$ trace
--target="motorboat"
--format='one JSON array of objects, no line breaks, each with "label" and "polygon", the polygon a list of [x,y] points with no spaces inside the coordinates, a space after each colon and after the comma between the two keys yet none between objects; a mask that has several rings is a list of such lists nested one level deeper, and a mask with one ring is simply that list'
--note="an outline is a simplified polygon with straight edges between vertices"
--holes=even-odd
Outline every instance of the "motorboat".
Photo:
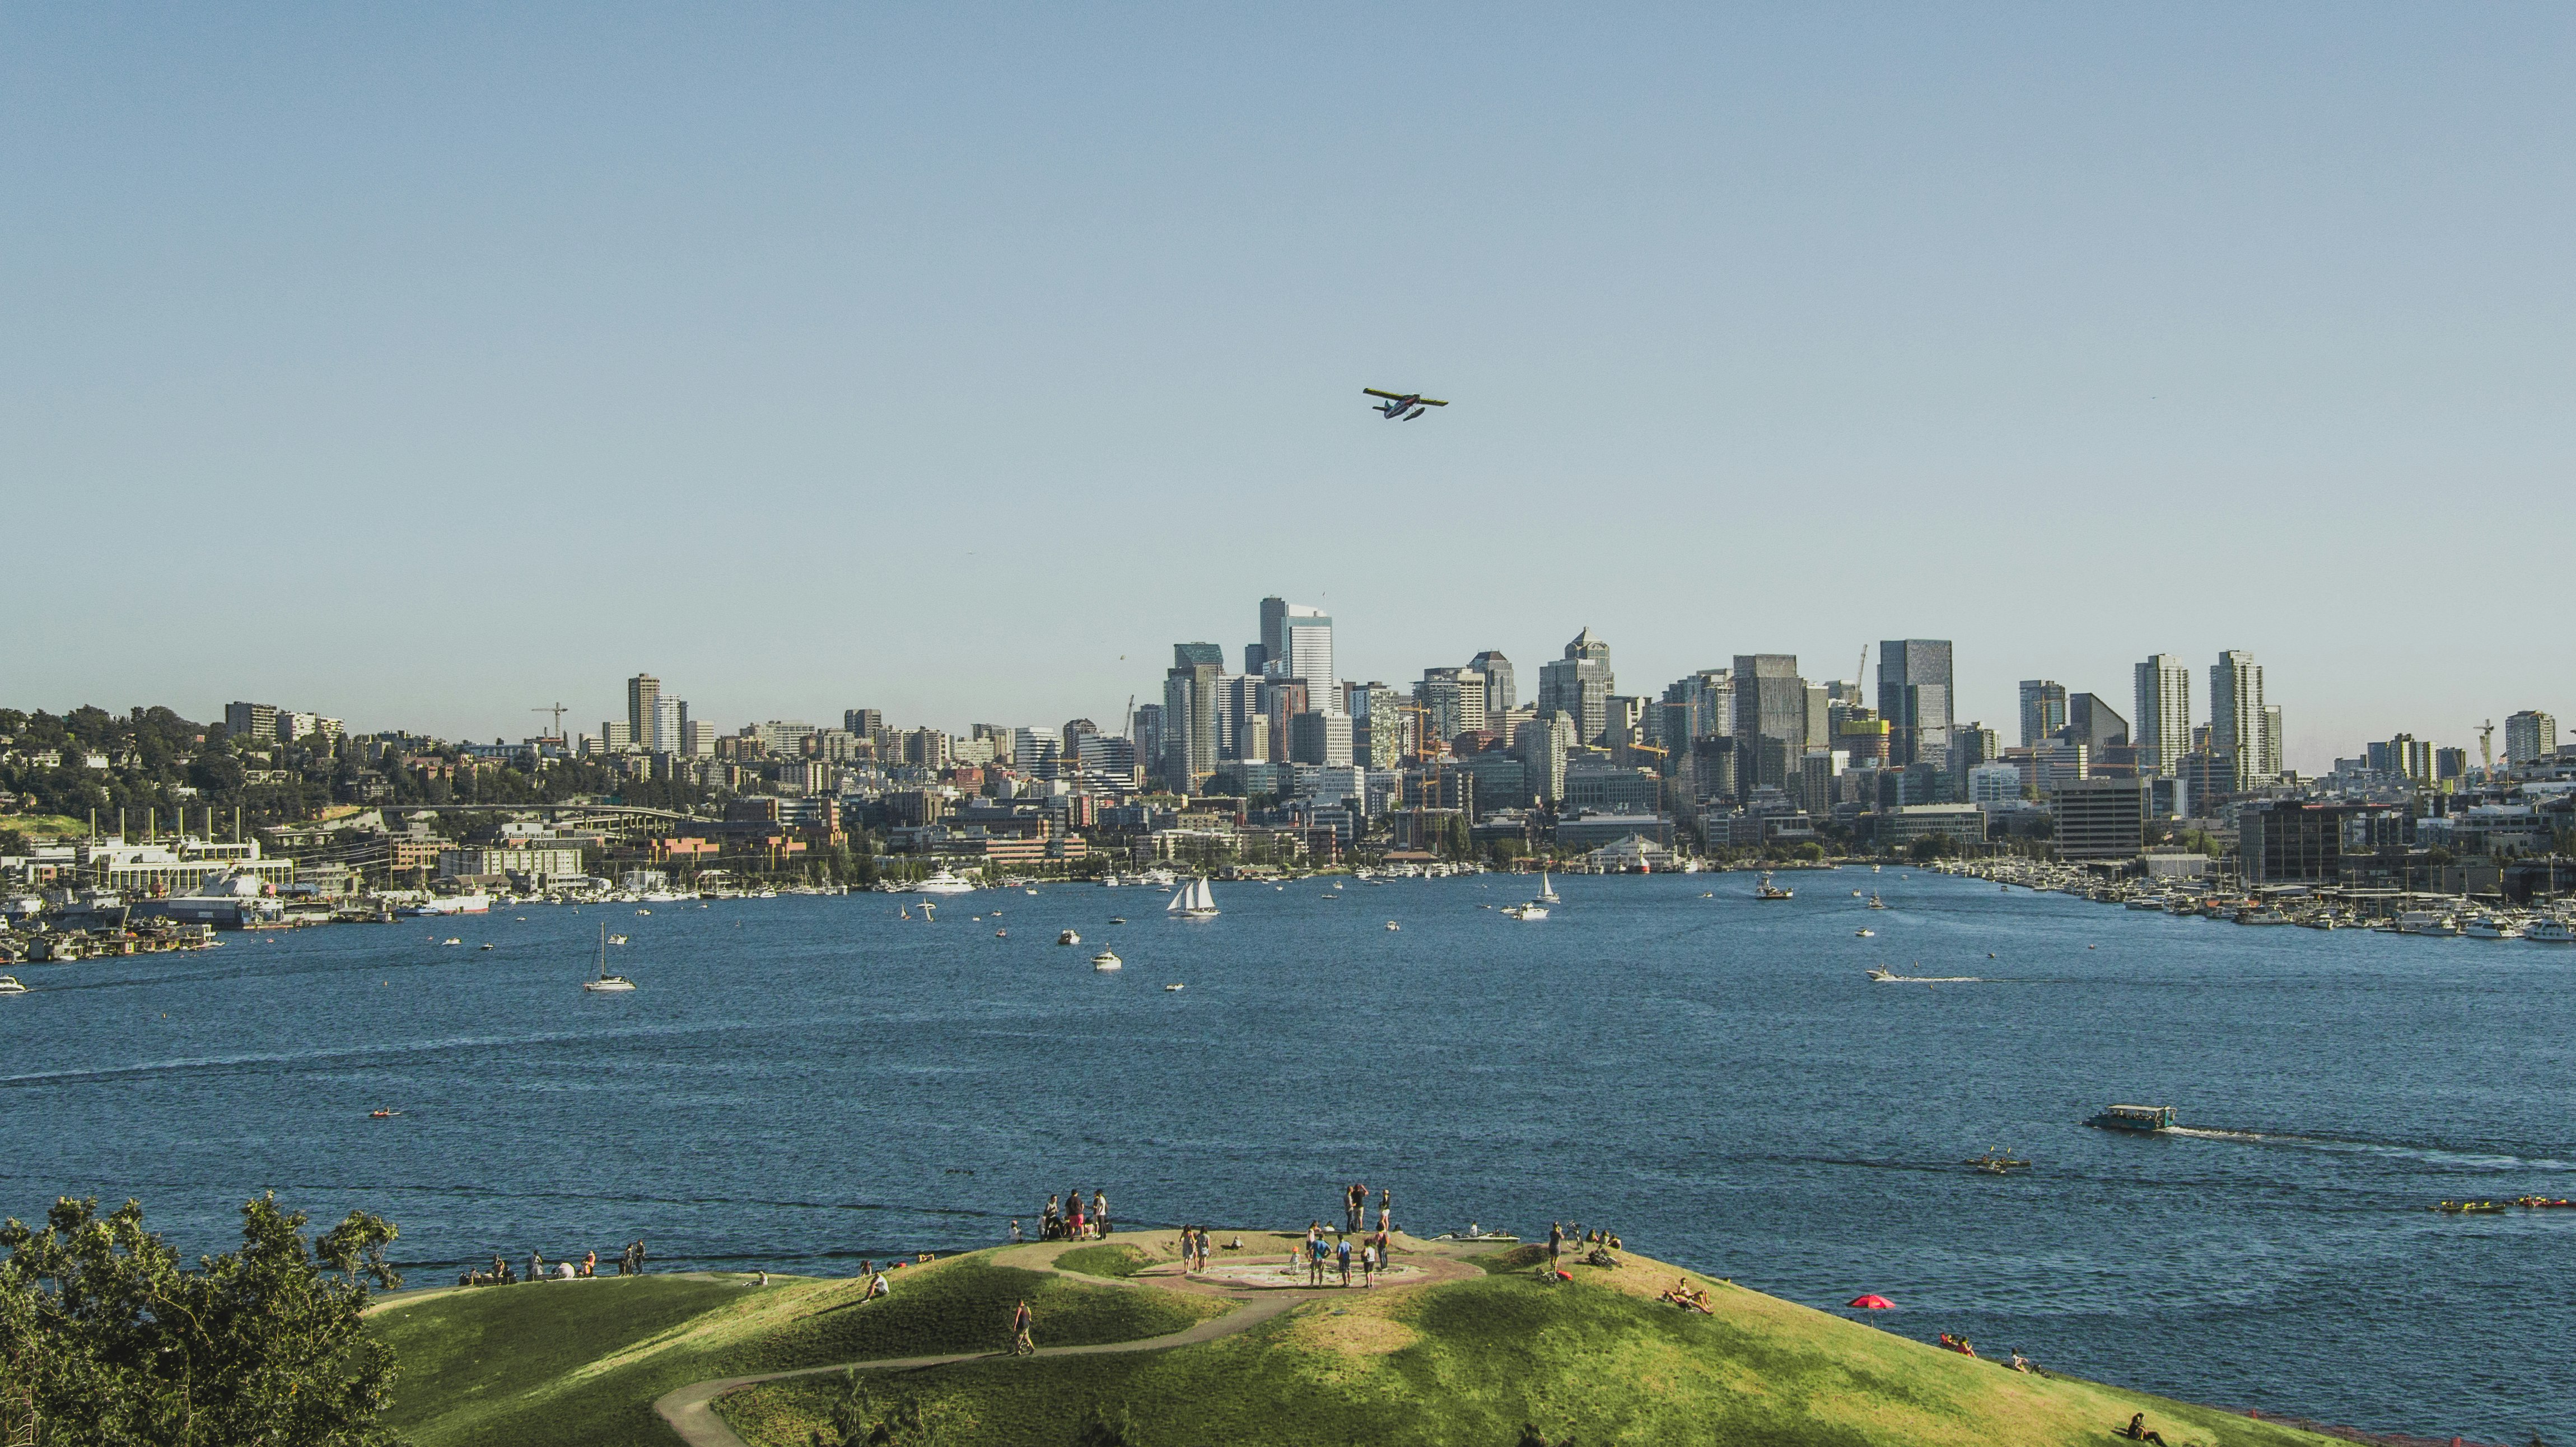
[{"label": "motorboat", "polygon": [[1867,898],[1866,908],[1874,910],[1885,910],[1889,907],[1880,896],[1874,893]]},{"label": "motorboat", "polygon": [[2113,1104],[2083,1122],[2092,1127],[2138,1133],[2154,1133],[2174,1129],[2176,1113],[2174,1107]]},{"label": "motorboat", "polygon": [[479,946],[479,951],[492,951],[496,949],[496,945],[492,943],[486,942]]},{"label": "motorboat", "polygon": [[1534,901],[1503,908],[1500,913],[1516,920],[1526,921],[1546,919],[1549,912],[1544,905]]},{"label": "motorboat", "polygon": [[1874,937],[1875,931],[1867,927],[1863,927],[1855,931],[1855,936],[1861,938],[1869,938]]},{"label": "motorboat", "polygon": [[31,992],[13,976],[0,975],[0,995],[21,995]]},{"label": "motorboat", "polygon": [[594,993],[633,992],[637,987],[632,980],[622,975],[609,974],[605,968],[606,932],[603,923],[600,929],[599,951],[594,977],[583,982],[583,990]]},{"label": "motorboat", "polygon": [[483,894],[461,894],[450,896],[435,896],[421,901],[405,909],[403,913],[416,917],[427,917],[457,914],[473,914],[488,913],[491,902],[490,896]]},{"label": "motorboat", "polygon": [[1385,929],[1390,932],[1395,932],[1400,930],[1400,924],[1396,921],[1391,920],[1386,922]]},{"label": "motorboat", "polygon": [[461,938],[455,937],[448,937],[441,941],[442,946],[452,947],[455,946],[461,946],[462,942]]},{"label": "motorboat", "polygon": [[1059,936],[1056,942],[1059,946],[1078,946],[1081,942],[1081,938],[1075,930],[1069,928],[1060,932]]},{"label": "motorboat", "polygon": [[1185,984],[1176,982],[1165,985],[1165,992],[1177,992],[1185,989]]},{"label": "motorboat", "polygon": [[1757,898],[1763,900],[1787,900],[1794,897],[1794,890],[1776,885],[1768,872],[1760,877],[1757,888]]},{"label": "motorboat", "polygon": [[1963,1162],[1979,1173],[1994,1175],[2008,1175],[2012,1170],[2028,1168],[2032,1163],[2027,1160],[2013,1157],[2000,1148],[1991,1148],[1987,1153]]},{"label": "motorboat", "polygon": [[2446,938],[2458,936],[2461,931],[2449,916],[2433,911],[2408,911],[2401,915],[2396,926],[2396,933],[2427,937]]},{"label": "motorboat", "polygon": [[955,895],[973,892],[977,886],[972,882],[956,875],[949,870],[943,868],[913,886],[912,892],[927,895]]},{"label": "motorboat", "polygon": [[1167,905],[1167,914],[1172,917],[1194,920],[1212,919],[1220,913],[1207,880],[1201,877],[1193,880],[1174,894]]},{"label": "motorboat", "polygon": [[2462,927],[2461,933],[2467,937],[2489,939],[2517,939],[2522,937],[2522,931],[2508,921],[2491,914],[2477,916]]},{"label": "motorboat", "polygon": [[2235,924],[2251,926],[2283,926],[2291,924],[2292,920],[2277,910],[2264,908],[2241,911],[2235,918]]},{"label": "motorboat", "polygon": [[2546,944],[2567,944],[2576,943],[2576,927],[2563,920],[2550,917],[2536,920],[2523,930],[2522,937],[2527,941]]},{"label": "motorboat", "polygon": [[1105,949],[1092,957],[1091,965],[1094,970],[1100,972],[1116,971],[1123,968],[1123,961],[1112,951]]}]

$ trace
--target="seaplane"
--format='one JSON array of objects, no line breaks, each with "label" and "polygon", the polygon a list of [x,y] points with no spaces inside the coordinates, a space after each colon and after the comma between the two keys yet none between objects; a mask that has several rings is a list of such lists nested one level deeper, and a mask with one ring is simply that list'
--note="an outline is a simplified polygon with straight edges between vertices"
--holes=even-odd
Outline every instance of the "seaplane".
[{"label": "seaplane", "polygon": [[1373,407],[1381,416],[1389,420],[1414,420],[1424,416],[1428,408],[1447,406],[1445,401],[1426,397],[1420,394],[1400,394],[1372,388],[1363,388],[1364,394],[1384,400]]}]

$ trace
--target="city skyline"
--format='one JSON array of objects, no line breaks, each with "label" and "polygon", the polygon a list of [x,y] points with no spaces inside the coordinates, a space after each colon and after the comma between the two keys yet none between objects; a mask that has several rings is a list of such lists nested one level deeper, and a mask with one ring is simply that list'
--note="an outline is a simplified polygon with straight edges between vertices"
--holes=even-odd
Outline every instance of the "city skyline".
[{"label": "city skyline", "polygon": [[[1796,652],[1821,677],[1888,636],[1957,639],[1955,718],[2009,721],[2018,679],[2044,676],[2125,706],[2136,659],[2254,653],[2287,711],[2292,767],[2398,730],[2461,739],[2576,669],[2576,641],[2460,626],[2437,592],[2355,627],[2321,621],[2410,530],[2383,521],[2462,508],[2459,548],[2545,552],[2575,537],[2562,409],[2576,183],[2559,164],[2576,132],[2562,97],[2576,17],[2534,8],[2426,24],[2402,7],[2086,15],[1651,12],[1636,26],[1542,13],[1459,15],[1434,51],[1349,43],[1361,15],[1032,16],[1000,29],[933,12],[781,13],[763,23],[554,10],[451,25],[432,15],[130,14],[113,6],[14,8],[0,24],[0,155],[14,178],[0,420],[18,534],[71,539],[128,516],[115,571],[18,601],[4,687],[25,705],[298,697],[367,720],[478,735],[645,650],[709,717],[823,714],[854,692],[918,719],[1100,714],[1153,686],[1173,638],[1241,640],[1237,598],[1209,586],[1254,547],[1308,544],[1256,585],[1336,615],[1341,678],[1398,680],[1496,647],[1533,668],[1583,625],[1617,642],[1624,672],[1673,678],[1744,651]],[[1513,521],[1445,572],[1418,525],[1436,513]],[[1397,428],[1369,414],[1360,387],[1431,387],[1452,405]],[[558,619],[491,622],[475,603],[536,589],[569,595]],[[1901,533],[1864,550],[1782,545],[1894,520]],[[1797,499],[1776,540],[1744,535],[1757,502]],[[179,628],[230,630],[251,649],[171,648]]]}]

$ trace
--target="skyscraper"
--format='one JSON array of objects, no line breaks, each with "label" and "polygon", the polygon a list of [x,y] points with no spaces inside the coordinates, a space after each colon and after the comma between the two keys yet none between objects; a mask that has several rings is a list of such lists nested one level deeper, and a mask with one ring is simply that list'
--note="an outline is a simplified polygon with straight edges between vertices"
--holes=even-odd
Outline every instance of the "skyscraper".
[{"label": "skyscraper", "polygon": [[1608,729],[1608,699],[1615,686],[1609,645],[1586,627],[1565,648],[1563,658],[1541,665],[1538,701],[1539,713],[1561,712],[1575,722],[1578,745],[1598,744]]},{"label": "skyscraper", "polygon": [[686,700],[657,696],[651,708],[652,726],[650,735],[638,741],[648,752],[685,753],[684,740],[689,719]]},{"label": "skyscraper", "polygon": [[656,706],[659,696],[659,681],[651,675],[640,672],[628,680],[628,730],[626,736],[633,746],[649,750],[654,748]]},{"label": "skyscraper", "polygon": [[1798,674],[1796,655],[1735,655],[1733,661],[1734,732],[1738,747],[1737,781],[1740,792],[1759,787],[1785,787],[1789,773],[1806,752],[1808,703],[1806,683]]},{"label": "skyscraper", "polygon": [[2051,680],[2022,680],[2019,686],[2021,711],[2020,742],[2022,747],[2031,747],[2049,739],[2067,724],[2067,691],[2063,685]]},{"label": "skyscraper", "polygon": [[2263,710],[2264,727],[2258,772],[2264,779],[2278,780],[2284,773],[2283,753],[2285,747],[2281,707],[2268,704]]},{"label": "skyscraper", "polygon": [[2190,670],[2177,655],[2157,654],[2135,666],[2136,723],[2135,734],[2140,772],[2173,775],[2191,747],[2189,690]]},{"label": "skyscraper", "polygon": [[1950,641],[1914,639],[1881,641],[1878,683],[1878,713],[1890,726],[1891,765],[1903,765],[1925,760],[1946,765],[1953,692],[1952,645]]},{"label": "skyscraper", "polygon": [[1486,650],[1475,655],[1468,667],[1484,676],[1486,693],[1485,712],[1489,720],[1499,720],[1517,706],[1516,684],[1513,664],[1497,650]]},{"label": "skyscraper", "polygon": [[2262,669],[2246,651],[2224,650],[2210,669],[2210,745],[2212,753],[2232,757],[2232,792],[2245,792],[2264,776],[2264,710]]},{"label": "skyscraper", "polygon": [[1218,645],[1206,643],[1175,644],[1175,664],[1167,673],[1163,705],[1164,787],[1180,793],[1194,793],[1218,763],[1218,681],[1223,671],[1223,649]]},{"label": "skyscraper", "polygon": [[2069,696],[2066,723],[2055,734],[2060,740],[2083,745],[2096,752],[2106,749],[2127,746],[2131,742],[2129,723],[2096,694],[2084,693]]},{"label": "skyscraper", "polygon": [[1285,621],[1291,606],[1282,598],[1274,595],[1263,599],[1259,606],[1259,623],[1260,635],[1257,660],[1251,649],[1247,649],[1247,672],[1268,673],[1273,663],[1282,662],[1286,659]]},{"label": "skyscraper", "polygon": [[2505,738],[2504,762],[2514,766],[2524,766],[2553,757],[2557,747],[2555,718],[2550,713],[2534,710],[2524,710],[2508,716],[2504,724]]}]

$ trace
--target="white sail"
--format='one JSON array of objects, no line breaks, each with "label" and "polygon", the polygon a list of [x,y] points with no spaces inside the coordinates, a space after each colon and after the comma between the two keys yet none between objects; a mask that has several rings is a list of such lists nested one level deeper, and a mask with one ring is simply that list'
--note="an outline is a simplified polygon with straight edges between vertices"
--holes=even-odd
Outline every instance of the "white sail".
[{"label": "white sail", "polygon": [[1176,892],[1167,905],[1167,912],[1181,912],[1188,908],[1191,890],[1189,886],[1184,886]]},{"label": "white sail", "polygon": [[1205,877],[1194,882],[1192,889],[1191,907],[1195,909],[1214,911],[1216,907],[1211,888]]}]

